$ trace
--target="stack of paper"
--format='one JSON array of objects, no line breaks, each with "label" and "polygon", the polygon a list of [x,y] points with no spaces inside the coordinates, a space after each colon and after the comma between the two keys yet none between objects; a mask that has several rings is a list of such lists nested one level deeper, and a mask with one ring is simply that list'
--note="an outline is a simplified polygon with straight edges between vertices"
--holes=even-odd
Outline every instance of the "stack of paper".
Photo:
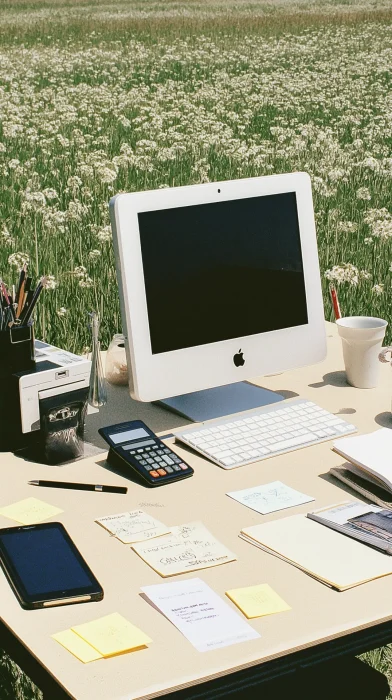
[{"label": "stack of paper", "polygon": [[126,544],[130,544],[151,539],[166,534],[170,533],[170,529],[148,514],[141,510],[136,510],[104,517],[96,520],[96,522],[106,529],[122,542]]},{"label": "stack of paper", "polygon": [[135,552],[158,573],[163,577],[179,574],[219,565],[236,560],[236,556],[217,540],[200,521],[171,528],[171,534],[152,541],[131,545]]},{"label": "stack of paper", "polygon": [[330,470],[331,474],[371,501],[385,508],[392,510],[392,430],[384,428],[368,434],[348,438],[344,438],[334,442],[333,449],[349,461],[342,467],[335,467]]},{"label": "stack of paper", "polygon": [[62,632],[52,635],[54,639],[84,663],[121,654],[125,652],[137,650],[143,648],[152,641],[146,634],[129,622],[118,613],[114,613],[94,621],[78,625]]},{"label": "stack of paper", "polygon": [[324,583],[341,591],[392,573],[392,563],[391,558],[337,532],[315,522],[304,515],[297,515],[242,529],[239,537],[292,564]]}]

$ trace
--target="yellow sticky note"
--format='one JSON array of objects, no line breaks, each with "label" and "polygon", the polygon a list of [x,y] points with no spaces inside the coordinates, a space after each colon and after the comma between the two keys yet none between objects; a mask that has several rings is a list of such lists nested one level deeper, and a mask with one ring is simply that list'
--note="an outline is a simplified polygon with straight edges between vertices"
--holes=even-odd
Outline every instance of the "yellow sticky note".
[{"label": "yellow sticky note", "polygon": [[88,663],[103,658],[102,654],[101,654],[83,639],[70,629],[57,633],[51,636],[54,639],[77,658],[84,663]]},{"label": "yellow sticky note", "polygon": [[82,624],[71,628],[73,631],[98,651],[105,657],[111,656],[135,649],[144,646],[152,641],[148,636],[137,627],[133,625],[118,613],[114,613],[91,622]]},{"label": "yellow sticky note", "polygon": [[2,515],[25,525],[35,524],[59,514],[63,512],[62,510],[36,498],[30,497],[5,507],[0,508],[0,515]]},{"label": "yellow sticky note", "polygon": [[225,593],[232,600],[248,619],[276,613],[286,611],[291,609],[279,595],[267,584],[262,584],[254,586],[230,590]]}]

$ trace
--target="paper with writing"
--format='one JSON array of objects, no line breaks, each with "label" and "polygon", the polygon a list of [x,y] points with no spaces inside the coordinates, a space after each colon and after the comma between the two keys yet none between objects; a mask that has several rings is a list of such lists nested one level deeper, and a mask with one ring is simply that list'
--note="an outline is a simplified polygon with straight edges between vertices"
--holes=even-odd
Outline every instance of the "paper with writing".
[{"label": "paper with writing", "polygon": [[303,504],[315,500],[314,498],[297,491],[279,481],[275,481],[270,483],[255,487],[233,492],[228,492],[227,495],[248,507],[262,514],[267,514],[279,510]]},{"label": "paper with writing", "polygon": [[203,652],[228,646],[237,643],[259,638],[259,634],[221,599],[205,582],[198,578],[194,578],[184,581],[148,586],[141,589],[151,601],[184,635],[198,651]]},{"label": "paper with writing", "polygon": [[290,606],[267,584],[259,584],[259,585],[229,590],[226,594],[237,606],[245,615],[248,619],[281,612],[291,610]]},{"label": "paper with writing", "polygon": [[159,521],[142,510],[136,510],[103,517],[95,521],[118,538],[123,544],[131,544],[136,542],[143,541],[166,534],[170,533],[170,529],[164,525]]},{"label": "paper with writing", "polygon": [[6,517],[25,525],[35,524],[64,512],[60,509],[36,498],[30,497],[10,505],[0,508],[0,514]]},{"label": "paper with writing", "polygon": [[169,576],[210,567],[236,560],[236,556],[217,540],[200,521],[171,528],[171,535],[161,537],[157,540],[131,545],[135,552],[148,564],[163,577]]},{"label": "paper with writing", "polygon": [[106,657],[139,648],[153,641],[147,635],[138,628],[132,624],[118,613],[114,613],[93,621],[72,627],[71,630],[78,635],[101,654]]}]

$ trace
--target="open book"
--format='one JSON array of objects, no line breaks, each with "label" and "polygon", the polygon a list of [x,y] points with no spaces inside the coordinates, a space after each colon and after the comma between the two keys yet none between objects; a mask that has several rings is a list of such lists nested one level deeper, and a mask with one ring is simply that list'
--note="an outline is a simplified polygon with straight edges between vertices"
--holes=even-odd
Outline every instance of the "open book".
[{"label": "open book", "polygon": [[333,450],[349,461],[342,467],[331,468],[330,473],[373,502],[387,509],[392,509],[392,429],[382,428],[371,433],[353,437],[340,439],[334,442]]}]

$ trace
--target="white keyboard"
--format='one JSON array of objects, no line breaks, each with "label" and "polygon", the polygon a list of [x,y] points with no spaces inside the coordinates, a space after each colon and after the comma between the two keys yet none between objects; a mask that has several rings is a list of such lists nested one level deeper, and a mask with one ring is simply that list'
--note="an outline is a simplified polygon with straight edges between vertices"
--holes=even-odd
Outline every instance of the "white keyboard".
[{"label": "white keyboard", "polygon": [[205,426],[186,430],[176,433],[176,439],[186,444],[224,469],[230,469],[305,447],[324,441],[334,439],[356,431],[356,427],[313,403],[314,402],[300,399],[291,399],[246,412],[233,419],[233,416],[209,421]]}]

